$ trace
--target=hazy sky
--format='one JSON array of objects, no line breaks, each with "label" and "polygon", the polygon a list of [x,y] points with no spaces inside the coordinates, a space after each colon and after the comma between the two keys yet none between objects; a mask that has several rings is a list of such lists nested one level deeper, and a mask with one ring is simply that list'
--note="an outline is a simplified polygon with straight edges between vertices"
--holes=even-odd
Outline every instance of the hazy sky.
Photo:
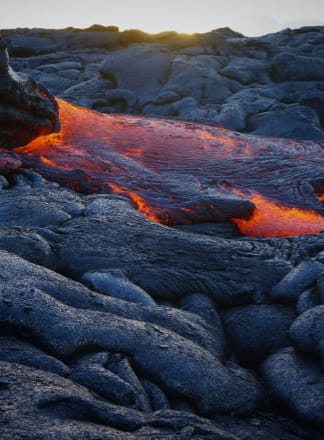
[{"label": "hazy sky", "polygon": [[260,35],[266,33],[273,32],[286,27],[297,27],[310,24],[324,24],[324,0],[161,0],[26,0],[0,0],[0,29],[15,27],[43,27],[60,28],[69,26],[80,27],[86,27],[95,23],[107,25],[116,25],[122,29],[136,28],[153,33],[168,30],[176,30],[180,32],[204,32],[221,27],[228,26],[247,35]]}]

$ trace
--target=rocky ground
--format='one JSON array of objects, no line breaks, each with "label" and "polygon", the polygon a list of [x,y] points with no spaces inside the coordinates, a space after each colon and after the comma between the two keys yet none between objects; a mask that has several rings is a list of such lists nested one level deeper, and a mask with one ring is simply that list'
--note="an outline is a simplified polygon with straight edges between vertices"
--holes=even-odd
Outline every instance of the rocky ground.
[{"label": "rocky ground", "polygon": [[[18,170],[0,178],[0,439],[124,439],[315,440],[324,438],[324,234],[272,239],[242,237],[231,223],[203,224],[170,228],[151,221],[135,210],[132,202],[120,196],[103,194],[85,196],[63,188],[30,171]],[[103,29],[97,26],[87,31],[7,30],[14,67],[39,79],[57,95],[98,110],[173,116],[217,123],[233,128],[256,133],[323,139],[323,51],[324,29],[316,28],[287,31],[259,38],[245,38],[226,29],[192,37],[169,34],[152,37],[137,31],[119,33],[113,28]]]},{"label": "rocky ground", "polygon": [[136,30],[118,32],[118,28],[94,26],[86,30],[68,29],[58,31],[37,29],[4,30],[3,35],[8,39],[13,69],[29,74],[43,84],[55,95],[70,101],[99,111],[174,117],[216,124],[235,130],[268,136],[293,137],[297,139],[324,139],[324,27],[311,27],[285,31],[256,38],[248,38],[227,28],[190,36],[167,32],[153,36]]}]

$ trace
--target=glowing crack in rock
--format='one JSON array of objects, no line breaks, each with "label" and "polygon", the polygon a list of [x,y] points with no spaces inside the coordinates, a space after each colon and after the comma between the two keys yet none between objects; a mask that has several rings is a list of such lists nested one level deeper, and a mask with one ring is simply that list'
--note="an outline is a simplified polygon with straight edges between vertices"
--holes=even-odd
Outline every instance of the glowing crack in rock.
[{"label": "glowing crack in rock", "polygon": [[73,189],[89,193],[104,192],[121,194],[133,200],[138,210],[151,219],[167,225],[216,221],[231,219],[245,235],[283,236],[318,233],[324,230],[324,211],[323,207],[324,191],[324,144],[320,142],[300,142],[284,139],[265,138],[237,133],[214,126],[181,121],[121,115],[105,115],[58,100],[62,128],[60,132],[38,138],[25,145],[14,150],[23,167],[38,171],[45,177]]}]

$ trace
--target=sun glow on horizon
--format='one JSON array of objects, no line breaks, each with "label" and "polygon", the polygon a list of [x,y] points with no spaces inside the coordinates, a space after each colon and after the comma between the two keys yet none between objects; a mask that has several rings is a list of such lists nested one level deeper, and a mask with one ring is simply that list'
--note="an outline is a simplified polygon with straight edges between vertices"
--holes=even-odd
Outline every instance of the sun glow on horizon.
[{"label": "sun glow on horizon", "polygon": [[71,27],[86,28],[94,24],[119,26],[120,30],[133,29],[139,29],[149,33],[156,33],[173,30],[182,33],[202,33],[226,26],[248,35],[259,35],[271,32],[275,32],[286,27],[298,27],[309,24],[324,24],[324,2],[320,0],[308,0],[307,4],[297,3],[293,0],[272,0],[272,2],[256,0],[213,0],[194,0],[119,0],[118,2],[110,0],[94,0],[87,2],[81,2],[77,0],[56,0],[54,5],[51,0],[12,0],[1,5],[0,29],[22,27],[60,28]]}]

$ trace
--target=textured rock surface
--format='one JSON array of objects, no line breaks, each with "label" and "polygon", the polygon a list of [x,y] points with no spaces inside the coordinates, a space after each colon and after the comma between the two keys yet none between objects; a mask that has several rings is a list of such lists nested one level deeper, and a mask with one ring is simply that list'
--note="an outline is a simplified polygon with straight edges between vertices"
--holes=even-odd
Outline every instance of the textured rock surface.
[{"label": "textured rock surface", "polygon": [[290,345],[289,332],[289,328],[296,316],[294,309],[288,307],[277,305],[249,305],[230,309],[222,314],[226,334],[234,352],[242,364],[253,367],[259,363],[272,353],[283,347]]},{"label": "textured rock surface", "polygon": [[[294,267],[298,275],[301,257],[320,264],[324,243],[323,234],[285,239],[222,238],[222,229],[200,227],[196,233],[153,223],[135,210],[130,202],[118,196],[82,196],[48,183],[33,173],[24,171],[10,176],[7,188],[0,191],[3,213],[0,228],[0,324],[1,424],[3,439],[21,439],[27,430],[32,438],[78,438],[83,435],[90,439],[103,438],[180,438],[244,439],[249,438],[320,439],[319,429],[323,423],[320,395],[323,376],[316,360],[307,360],[307,352],[318,353],[321,342],[309,342],[320,307],[311,308],[294,320],[296,312],[288,306],[267,304],[270,291],[282,279],[282,286]],[[302,428],[276,407],[278,403],[307,425]],[[293,320],[290,335],[299,352],[277,350],[290,343],[287,329]],[[258,371],[247,371],[244,366],[254,367],[265,358],[261,378]],[[10,211],[23,200],[25,204],[10,217]],[[320,288],[320,273],[313,289]],[[93,290],[65,275],[79,279]],[[28,205],[34,207],[28,217]],[[324,332],[317,326],[318,335]],[[276,414],[282,412],[280,422]],[[266,389],[261,385],[265,378]],[[52,270],[64,272],[65,276]]]},{"label": "textured rock surface", "polygon": [[[124,318],[104,312],[82,310],[70,307],[45,293],[40,288],[32,287],[23,278],[19,284],[12,285],[7,281],[0,288],[0,318],[3,325],[10,327],[22,327],[33,336],[36,343],[44,346],[52,353],[60,358],[67,359],[81,350],[87,350],[92,347],[114,352],[121,352],[131,357],[134,368],[170,392],[190,401],[196,405],[199,412],[205,414],[213,412],[234,412],[240,414],[249,413],[254,410],[261,399],[261,387],[250,373],[239,368],[226,369],[216,356],[189,340],[159,326]],[[1,254],[2,273],[4,279],[13,266],[19,268],[20,260],[7,254]],[[191,380],[194,373],[197,380]],[[48,272],[46,283],[51,276]],[[25,271],[29,270],[28,263]]]},{"label": "textured rock surface", "polygon": [[290,411],[297,417],[319,427],[324,428],[323,419],[324,403],[323,399],[324,387],[323,375],[320,364],[315,362],[311,359],[300,357],[291,346],[270,356],[263,364],[262,369],[264,377],[270,388],[274,398],[284,407]]},{"label": "textured rock surface", "polygon": [[291,337],[298,349],[307,353],[311,353],[319,355],[321,359],[324,364],[324,305],[318,305],[302,313],[296,320],[291,327],[290,332]]},{"label": "textured rock surface", "polygon": [[155,116],[166,116],[211,123],[235,130],[263,135],[290,137],[301,139],[324,139],[324,96],[323,57],[324,27],[312,27],[284,31],[255,38],[247,38],[226,28],[191,36],[185,36],[173,32],[151,35],[135,30],[120,32],[115,27],[94,27],[82,31],[72,28],[61,30],[24,29],[3,31],[9,42],[9,48],[14,68],[39,80],[54,94],[77,104],[108,113],[122,112]]},{"label": "textured rock surface", "polygon": [[319,262],[311,260],[304,260],[290,272],[276,285],[271,290],[270,295],[272,300],[285,303],[293,303],[297,301],[300,294],[308,288],[313,286],[320,274],[324,270],[324,266]]}]

